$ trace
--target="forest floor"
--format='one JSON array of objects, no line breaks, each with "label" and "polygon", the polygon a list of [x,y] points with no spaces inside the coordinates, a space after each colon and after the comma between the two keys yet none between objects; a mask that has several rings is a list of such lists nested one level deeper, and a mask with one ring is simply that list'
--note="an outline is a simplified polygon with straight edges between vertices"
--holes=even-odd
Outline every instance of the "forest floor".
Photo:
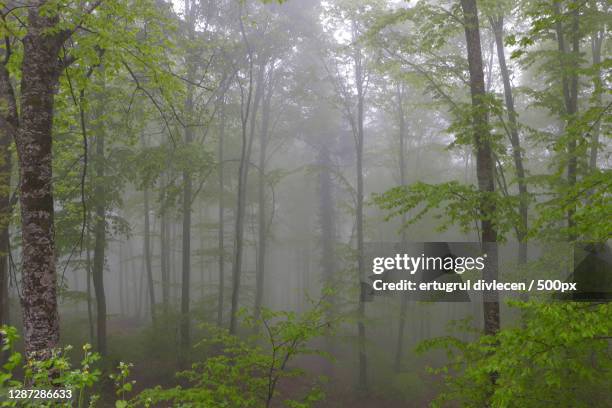
[{"label": "forest floor", "polygon": [[[282,379],[278,386],[279,394],[272,405],[273,408],[285,408],[283,401],[289,398],[299,400],[304,397],[315,384],[319,384],[325,395],[324,399],[314,406],[318,408],[426,408],[436,393],[420,389],[414,397],[409,397],[388,387],[380,388],[375,374],[371,374],[369,392],[356,391],[356,376],[355,367],[348,366],[329,361],[317,355],[303,356],[293,362],[292,367],[302,369],[306,374],[302,376]],[[176,358],[166,354],[154,356],[137,356],[132,369],[130,379],[137,381],[134,388],[135,392],[156,386],[171,387],[178,385],[173,373],[177,370]],[[135,347],[137,339],[142,339],[143,327],[128,319],[114,318],[109,325],[110,342],[123,351]],[[112,383],[104,387],[112,396]],[[406,389],[411,385],[406,384]],[[326,380],[320,379],[326,376]]]}]

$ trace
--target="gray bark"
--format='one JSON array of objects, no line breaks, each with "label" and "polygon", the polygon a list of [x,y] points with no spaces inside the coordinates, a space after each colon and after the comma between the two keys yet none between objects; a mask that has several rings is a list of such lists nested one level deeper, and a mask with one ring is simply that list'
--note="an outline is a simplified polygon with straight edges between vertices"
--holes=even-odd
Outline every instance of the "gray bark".
[{"label": "gray bark", "polygon": [[[602,83],[601,60],[601,52],[604,36],[605,34],[603,30],[599,30],[591,37],[592,59],[592,63],[596,70],[593,82],[594,82],[594,97],[597,106],[602,106],[602,94],[603,90]],[[601,122],[599,119],[593,126],[591,138],[591,148],[589,158],[589,166],[592,172],[597,169],[597,164],[599,145],[599,141],[601,129]]]},{"label": "gray bark", "polygon": [[[356,128],[355,136],[357,184],[356,211],[357,258],[358,274],[358,279],[360,287],[360,294],[357,313],[358,320],[357,324],[358,328],[358,354],[359,364],[358,387],[363,390],[368,390],[367,371],[366,336],[365,319],[366,309],[365,305],[366,289],[366,283],[364,253],[364,231],[363,208],[364,200],[363,167],[364,123],[364,104],[365,92],[364,88],[365,74],[363,63],[363,57],[361,48],[356,46],[354,54],[354,65],[355,85],[357,89],[357,107]],[[356,28],[356,23],[353,21],[353,36],[355,39],[357,35]]]},{"label": "gray bark", "polygon": [[[9,234],[10,218],[12,210],[12,206],[10,197],[11,187],[11,156],[10,149],[13,139],[12,133],[8,127],[0,125],[0,325],[9,324],[10,307],[9,290],[9,271],[8,256],[10,241]],[[18,127],[18,119],[17,108],[14,91],[10,81],[9,75],[5,64],[0,64],[0,115],[2,115],[3,121],[9,124],[13,128]],[[0,344],[2,344],[2,339],[0,334]],[[2,356],[0,351],[0,360]]]},{"label": "gray bark", "polygon": [[[269,72],[268,87],[267,92],[263,99],[261,131],[260,138],[259,167],[258,194],[258,249],[256,271],[256,288],[254,310],[254,315],[255,319],[259,318],[263,299],[265,271],[265,265],[267,248],[268,226],[268,221],[266,213],[265,181],[266,175],[266,156],[268,143],[271,103],[272,94],[273,94],[272,72]],[[270,70],[274,69],[271,66]]]},{"label": "gray bark", "polygon": [[[403,104],[403,86],[397,83],[397,104],[399,128],[399,150],[398,154],[399,162],[400,185],[405,185],[406,183],[405,146],[406,128]],[[400,305],[399,324],[394,365],[395,371],[398,372],[401,370],[401,363],[403,356],[404,334],[405,329],[408,305],[408,296],[401,296]],[[402,229],[401,236],[401,242],[406,243],[407,239],[405,229]],[[402,227],[406,222],[406,214],[402,214]]]},{"label": "gray bark", "polygon": [[164,176],[162,175],[161,180],[162,186],[160,190],[160,266],[162,290],[162,302],[164,313],[167,315],[169,311],[170,301],[170,279],[169,250],[168,243],[169,237],[168,218],[166,209],[164,208],[165,186]]},{"label": "gray bark", "polygon": [[96,299],[97,333],[97,348],[99,353],[104,356],[107,352],[107,337],[106,332],[107,314],[106,297],[104,285],[104,275],[106,240],[106,220],[105,215],[106,211],[105,182],[105,129],[99,124],[96,128],[96,145],[95,164],[96,180],[94,190],[95,203],[94,207],[95,215],[94,238],[93,283]]},{"label": "gray bark", "polygon": [[20,198],[22,230],[22,302],[25,348],[28,357],[36,359],[47,359],[59,343],[59,319],[57,302],[54,215],[52,184],[52,130],[54,111],[54,96],[57,89],[61,67],[58,61],[59,52],[65,39],[64,33],[48,34],[57,25],[59,16],[39,16],[39,10],[46,2],[34,1],[28,12],[27,33],[23,40],[23,60],[21,70],[21,116],[19,128],[16,133],[16,143],[19,160],[20,178]]},{"label": "gray bark", "polygon": [[[578,110],[578,75],[575,71],[575,67],[567,65],[566,56],[572,54],[575,59],[572,64],[578,64],[579,52],[579,9],[577,6],[571,13],[571,37],[572,47],[571,52],[567,47],[565,35],[565,29],[562,22],[562,15],[559,2],[555,1],[553,4],[553,12],[556,18],[555,25],[561,72],[561,81],[565,112],[567,116],[567,123],[565,129],[573,132],[572,125],[575,121]],[[577,161],[576,148],[577,146],[576,135],[570,135],[567,145],[567,179],[569,187],[575,185],[576,181]],[[575,207],[570,207],[567,211],[567,224],[570,231],[569,238],[571,240],[576,239],[572,230],[575,224],[573,219],[575,211]]]},{"label": "gray bark", "polygon": [[[149,190],[145,184],[143,193],[144,209],[144,229],[143,252],[147,281],[149,301],[150,301],[149,306],[153,324],[156,324],[156,310],[155,289],[152,268],[151,242],[150,213]],[[143,148],[146,148],[146,144],[144,136],[141,137]]]},{"label": "gray bark", "polygon": [[[237,315],[239,304],[239,295],[241,276],[244,232],[246,201],[246,188],[248,180],[248,173],[252,147],[254,136],[257,113],[262,95],[263,76],[265,67],[265,60],[259,66],[256,82],[255,94],[252,103],[252,113],[250,113],[251,105],[250,97],[252,90],[252,84],[249,80],[249,85],[248,96],[244,102],[242,118],[242,138],[241,155],[239,169],[238,193],[235,223],[234,250],[234,258],[232,268],[232,292],[230,318],[230,326],[229,330],[231,334],[235,334],[237,329]],[[252,76],[253,64],[249,68],[249,76]],[[248,130],[246,124],[249,123]]]},{"label": "gray bark", "polygon": [[219,209],[218,220],[219,224],[218,233],[218,275],[219,285],[217,311],[217,325],[222,327],[223,321],[224,295],[225,287],[225,246],[224,242],[225,228],[224,222],[225,204],[224,196],[225,192],[224,168],[224,149],[225,123],[224,102],[223,100],[219,117],[220,124],[219,129],[218,154],[218,181]]},{"label": "gray bark", "polygon": [[527,261],[527,249],[526,236],[528,225],[528,211],[527,194],[528,194],[523,163],[522,152],[518,130],[517,115],[515,109],[512,89],[509,72],[507,67],[503,39],[503,16],[490,19],[491,25],[493,29],[497,51],[498,60],[504,88],[505,105],[508,113],[509,129],[510,137],[520,199],[519,210],[521,223],[517,230],[517,238],[519,242],[518,264],[525,264]]},{"label": "gray bark", "polygon": [[[488,110],[485,99],[486,95],[484,79],[477,6],[475,0],[461,0],[461,5],[463,10],[465,35],[466,39],[470,80],[470,90],[472,102],[473,114],[474,144],[476,152],[476,160],[478,187],[481,193],[495,192],[494,179],[494,161],[490,141],[490,133],[488,123]],[[493,223],[490,218],[495,212],[495,204],[483,198],[480,205],[481,219],[481,242],[488,256],[487,266],[483,273],[485,280],[490,281],[497,278],[497,232]],[[496,296],[492,294],[483,301],[484,317],[484,328],[485,334],[491,335],[499,331],[500,325],[499,302]]]},{"label": "gray bark", "polygon": [[[181,312],[180,333],[182,357],[185,357],[184,352],[190,348],[190,299],[191,265],[191,229],[192,195],[192,179],[190,170],[183,171],[183,205],[182,242],[182,268],[181,291]],[[185,111],[188,123],[185,128],[184,142],[187,146],[191,144],[194,138],[192,122],[194,109],[194,92],[193,85],[195,74],[195,63],[193,59],[193,55],[189,55],[187,59],[187,67],[188,71],[187,76],[188,81],[187,90],[187,97],[185,103]],[[189,0],[185,0],[185,11],[187,18],[188,34],[190,41],[194,40],[196,6],[194,2]]]}]

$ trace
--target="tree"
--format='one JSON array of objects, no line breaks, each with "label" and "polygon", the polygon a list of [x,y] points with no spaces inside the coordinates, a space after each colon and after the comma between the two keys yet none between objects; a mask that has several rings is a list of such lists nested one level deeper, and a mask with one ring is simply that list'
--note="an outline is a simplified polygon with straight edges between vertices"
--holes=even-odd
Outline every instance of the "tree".
[{"label": "tree", "polygon": [[[94,249],[92,273],[94,290],[96,299],[96,314],[97,328],[96,335],[98,352],[104,357],[107,353],[107,337],[106,333],[107,317],[106,295],[104,285],[104,272],[106,257],[106,228],[107,220],[106,216],[107,208],[107,200],[105,188],[105,169],[106,165],[105,154],[105,148],[106,130],[100,119],[104,116],[104,99],[100,94],[101,100],[98,104],[96,111],[97,121],[95,127],[95,168],[94,197],[95,206],[94,211]],[[104,88],[104,71],[102,67],[99,72],[101,73],[102,88]]]},{"label": "tree", "polygon": [[525,264],[527,261],[527,243],[526,243],[528,227],[528,192],[518,127],[517,114],[515,108],[512,88],[509,71],[506,62],[504,44],[504,19],[503,14],[498,14],[497,16],[488,18],[494,33],[498,62],[503,84],[505,104],[509,123],[508,135],[511,143],[520,201],[519,207],[520,219],[520,224],[516,229],[519,243],[518,264]]},{"label": "tree", "polygon": [[[9,226],[12,213],[11,186],[12,158],[11,147],[13,143],[13,135],[8,127],[0,123],[0,325],[8,324],[9,314],[9,274],[8,253],[10,245]],[[0,112],[2,123],[6,123],[15,129],[18,125],[18,116],[16,99],[10,81],[10,77],[7,66],[11,51],[7,48],[4,60],[0,67],[0,99],[2,108]]]},{"label": "tree", "polygon": [[[190,296],[191,264],[191,222],[192,200],[192,178],[189,170],[185,170],[182,175],[183,179],[183,198],[182,251],[181,319],[180,329],[181,337],[181,348],[183,353],[186,353],[190,346]],[[193,54],[189,51],[186,59],[187,71],[187,93],[185,101],[185,114],[190,122],[194,114],[194,87],[192,84],[195,80],[195,70],[196,68]],[[194,41],[196,18],[196,9],[195,4],[189,0],[185,0],[185,18],[188,32],[187,36],[190,41]],[[184,142],[187,147],[193,142],[194,136],[194,128],[189,122],[184,129]]]},{"label": "tree", "polygon": [[[333,8],[328,12],[335,13],[334,17],[350,35],[351,48],[347,50],[345,55],[336,55],[331,67],[326,67],[333,84],[344,115],[349,125],[354,139],[356,170],[356,194],[355,211],[357,274],[360,291],[357,309],[358,347],[359,364],[358,387],[362,389],[367,389],[367,362],[365,316],[366,278],[364,254],[364,181],[363,156],[365,136],[364,124],[366,112],[365,101],[370,73],[368,67],[370,59],[363,47],[361,36],[366,32],[368,15],[377,4],[360,5],[349,2],[341,3],[346,8]],[[350,77],[344,77],[340,74],[347,68],[352,71]]]},{"label": "tree", "polygon": [[[487,97],[485,89],[477,5],[475,0],[461,0],[464,19],[464,23],[470,78],[470,89],[473,110],[472,114],[474,143],[477,170],[478,188],[481,193],[495,193],[495,168],[491,143],[491,136],[488,126],[488,116]],[[490,202],[484,194],[480,204],[481,224],[481,243],[488,256],[487,267],[484,272],[484,278],[490,281],[497,278],[497,232],[491,216],[495,211],[495,202]],[[494,294],[492,299],[486,299],[486,294],[483,306],[484,318],[484,329],[486,334],[493,334],[500,329],[499,303]]]},{"label": "tree", "polygon": [[[34,1],[28,12],[27,32],[23,40],[23,62],[21,66],[21,115],[18,128],[8,122],[4,123],[14,136],[19,159],[20,179],[20,200],[23,237],[23,254],[22,261],[23,279],[22,284],[23,296],[22,301],[26,351],[31,358],[42,359],[50,357],[51,350],[58,346],[59,338],[59,320],[57,307],[52,180],[52,134],[54,98],[63,65],[59,60],[61,47],[73,33],[69,30],[56,30],[61,18],[58,11],[43,12],[46,1]],[[99,3],[81,10],[84,15],[92,13]]]},{"label": "tree", "polygon": [[246,202],[246,192],[252,147],[255,135],[257,112],[262,98],[264,73],[268,57],[264,54],[256,54],[244,26],[243,6],[240,6],[239,15],[240,32],[246,52],[246,69],[245,78],[239,79],[241,112],[241,149],[238,173],[238,194],[236,206],[234,241],[234,257],[232,267],[232,291],[229,332],[235,335],[237,328],[237,316],[239,305],[239,296],[243,254],[244,229]]},{"label": "tree", "polygon": [[[56,114],[54,107],[61,76],[68,67],[76,67],[83,82],[87,68],[100,64],[100,50],[105,49],[105,57],[111,59],[113,71],[119,64],[118,49],[130,48],[136,41],[137,33],[122,25],[119,31],[114,23],[119,19],[136,15],[143,20],[154,20],[154,7],[145,13],[150,5],[146,0],[129,5],[125,2],[50,3],[42,0],[32,1],[27,9],[11,5],[5,7],[5,18],[2,23],[8,45],[5,49],[10,61],[1,80],[3,93],[10,115],[2,115],[0,126],[15,140],[20,178],[19,188],[22,234],[22,301],[25,343],[27,355],[32,358],[41,359],[47,358],[59,342],[59,320],[57,306],[56,245],[55,241],[53,187],[53,125]],[[17,94],[14,83],[20,96],[18,110],[11,95]],[[152,54],[162,48],[159,44],[147,50]],[[27,21],[22,29],[13,30],[11,26],[21,26],[21,21]],[[20,83],[12,82],[19,77]],[[141,50],[133,55],[142,55]]]}]

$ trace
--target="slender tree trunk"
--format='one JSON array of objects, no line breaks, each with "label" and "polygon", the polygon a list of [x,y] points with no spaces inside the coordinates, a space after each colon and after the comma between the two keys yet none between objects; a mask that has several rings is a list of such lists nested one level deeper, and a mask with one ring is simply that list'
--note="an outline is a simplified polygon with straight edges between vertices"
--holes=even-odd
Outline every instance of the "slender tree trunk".
[{"label": "slender tree trunk", "polygon": [[[265,269],[265,264],[267,249],[268,221],[266,213],[265,181],[266,175],[266,160],[271,104],[271,100],[273,92],[272,73],[270,72],[268,80],[268,90],[263,100],[261,129],[260,140],[259,165],[258,196],[258,249],[256,271],[256,289],[254,309],[254,315],[255,319],[259,318],[263,300]],[[274,69],[271,66],[270,70]]]},{"label": "slender tree trunk", "polygon": [[[136,294],[135,299],[135,312],[137,320],[140,321],[142,314],[142,309],[144,294],[143,295],[144,284],[144,280],[145,274],[144,267],[135,270],[141,272],[135,279]],[[142,262],[141,266],[144,266],[144,262]]]},{"label": "slender tree trunk", "polygon": [[0,326],[8,324],[9,320],[9,310],[10,305],[9,300],[9,279],[8,256],[7,257],[8,249],[9,235],[8,228],[0,228],[0,251],[3,251],[3,255],[0,256]]},{"label": "slender tree trunk", "polygon": [[[592,63],[595,68],[594,83],[594,99],[597,106],[602,106],[602,91],[603,93],[601,66],[601,52],[604,36],[605,35],[603,30],[599,30],[597,33],[593,34],[591,39],[592,57]],[[589,158],[589,166],[592,172],[597,169],[597,162],[599,146],[599,141],[601,129],[601,120],[599,120],[593,125],[592,133],[591,148]]]},{"label": "slender tree trunk", "polygon": [[[190,304],[191,258],[191,217],[192,185],[191,176],[187,170],[183,175],[184,190],[183,191],[183,217],[182,240],[182,269],[181,302],[181,323],[180,327],[181,341],[181,348],[186,351],[190,346]],[[186,142],[191,144],[192,140],[189,130],[186,133]]]},{"label": "slender tree trunk", "polygon": [[105,215],[106,209],[104,180],[105,176],[105,131],[103,125],[96,125],[96,149],[95,166],[96,178],[94,190],[95,202],[94,206],[95,214],[95,225],[94,230],[95,235],[93,269],[93,283],[96,299],[97,333],[97,344],[98,352],[104,356],[107,352],[107,337],[106,333],[107,313],[106,298],[104,284],[105,251],[106,247],[106,220]]},{"label": "slender tree trunk", "polygon": [[[334,206],[332,171],[332,163],[328,144],[330,141],[325,137],[321,143],[318,160],[318,164],[320,168],[319,179],[319,207],[318,211],[320,231],[321,235],[320,239],[321,245],[321,259],[322,279],[324,288],[336,288],[335,278],[336,264],[335,258],[336,232],[336,224]],[[325,300],[330,304],[327,314],[328,321],[332,321],[336,304],[336,298],[333,293],[326,296]],[[325,342],[327,350],[333,357],[335,353],[335,343],[332,336],[325,336]],[[334,365],[331,360],[326,363],[325,369],[328,376],[333,376]]]},{"label": "slender tree trunk", "polygon": [[223,100],[219,116],[220,123],[219,128],[218,155],[218,183],[219,205],[218,221],[219,225],[218,232],[218,261],[219,285],[217,311],[217,325],[222,327],[223,321],[224,295],[225,287],[225,248],[224,243],[225,227],[224,223],[225,203],[224,197],[225,193],[224,166],[224,153],[225,119],[224,102]]},{"label": "slender tree trunk", "polygon": [[[478,185],[480,193],[491,193],[495,191],[494,182],[494,174],[495,170],[488,123],[488,112],[484,80],[477,6],[475,0],[461,0],[464,18],[464,24],[467,47],[471,95],[473,112],[474,142],[476,153],[476,161]],[[481,240],[488,257],[487,266],[483,273],[485,280],[490,281],[497,278],[497,232],[491,220],[491,216],[495,213],[495,206],[493,202],[483,199],[480,204],[481,220]],[[484,333],[490,335],[499,331],[500,325],[499,303],[497,294],[491,293],[485,295],[483,304],[484,314]]]},{"label": "slender tree trunk", "polygon": [[[234,249],[234,258],[232,268],[232,292],[230,318],[230,334],[235,334],[237,330],[237,315],[239,304],[239,295],[241,275],[246,204],[246,188],[248,180],[248,174],[252,145],[254,137],[257,112],[260,103],[262,91],[263,77],[265,66],[265,60],[260,65],[256,82],[256,87],[254,99],[252,103],[252,113],[249,115],[251,104],[250,97],[245,100],[244,112],[242,115],[242,142],[241,155],[239,169],[238,192],[235,226]],[[250,96],[252,84],[250,82],[248,93]],[[250,117],[250,129],[247,129],[247,124]],[[252,76],[252,64],[249,68]]]},{"label": "slender tree trunk", "polygon": [[124,293],[125,277],[125,267],[124,262],[125,262],[123,254],[123,244],[119,241],[118,250],[119,253],[118,258],[118,289],[120,309],[120,316],[126,316],[125,307],[125,297]]},{"label": "slender tree trunk", "polygon": [[164,207],[165,193],[165,182],[162,175],[160,194],[160,266],[162,289],[162,302],[164,314],[168,315],[170,300],[170,280],[169,265],[168,242],[168,227],[167,212]]},{"label": "slender tree trunk", "polygon": [[510,81],[510,77],[506,62],[503,38],[504,33],[503,28],[503,15],[496,18],[490,18],[491,25],[493,29],[497,51],[498,60],[504,88],[505,105],[508,112],[508,116],[510,137],[520,199],[519,207],[520,221],[520,225],[517,229],[517,238],[519,242],[518,264],[524,264],[527,262],[527,249],[526,236],[528,225],[528,207],[527,196],[528,194],[523,163],[522,152],[518,130],[517,115],[515,110],[512,87]]},{"label": "slender tree trunk", "polygon": [[[318,162],[321,169],[319,176],[319,219],[321,231],[321,243],[322,251],[321,255],[323,276],[323,281],[326,286],[334,286],[334,278],[336,267],[335,257],[336,231],[336,225],[334,208],[333,185],[331,170],[332,164],[327,140],[323,140],[322,145],[320,149]],[[328,299],[332,304],[335,299]]]},{"label": "slender tree trunk", "polygon": [[[4,324],[8,324],[9,318],[9,266],[8,264],[10,216],[12,211],[10,199],[11,189],[11,157],[10,146],[12,142],[11,134],[7,130],[0,127],[0,327]],[[4,65],[0,65],[0,100],[6,109],[0,113],[6,121],[13,123],[13,126],[17,125],[17,117],[15,101],[10,84],[4,81],[9,81],[8,74]],[[0,344],[2,344],[2,339],[0,334]]]},{"label": "slender tree trunk", "polygon": [[[150,239],[151,235],[150,226],[150,214],[149,191],[148,187],[145,184],[143,193],[144,209],[144,243],[143,254],[147,278],[148,293],[150,304],[150,311],[153,324],[156,325],[156,312],[155,289],[152,269],[151,250],[151,244]],[[146,143],[143,134],[141,138],[143,147],[146,148]]]},{"label": "slender tree trunk", "polygon": [[[566,60],[569,53],[567,48],[564,29],[562,21],[562,15],[559,2],[555,0],[553,3],[553,10],[555,17],[555,30],[557,38],[561,76],[562,89],[565,106],[565,111],[567,123],[565,129],[566,132],[576,133],[576,129],[572,129],[578,110],[578,76],[574,64],[578,64],[579,52],[579,8],[575,7],[571,12],[571,34],[573,61],[572,66],[568,66]],[[577,134],[570,134],[567,144],[567,179],[569,187],[576,184],[577,159],[576,151],[577,143]],[[567,209],[567,221],[569,232],[569,241],[575,240],[575,233],[573,230],[575,223],[573,218],[575,211],[575,207]]]},{"label": "slender tree trunk", "polygon": [[[406,128],[403,104],[403,86],[397,83],[397,101],[399,128],[399,165],[400,185],[406,185],[405,145]],[[403,355],[404,335],[407,314],[408,304],[408,297],[402,293],[400,303],[399,324],[395,360],[395,371],[399,372],[401,369]],[[406,244],[407,240],[405,229],[402,227],[401,238],[402,244]],[[402,214],[402,225],[406,225],[406,214]]]},{"label": "slender tree trunk", "polygon": [[358,319],[358,344],[359,368],[358,387],[363,390],[367,390],[368,386],[367,375],[366,332],[365,321],[366,309],[365,305],[367,284],[366,283],[364,253],[364,231],[363,208],[364,197],[363,174],[363,155],[364,133],[364,79],[365,75],[364,71],[361,48],[357,47],[355,51],[354,61],[355,65],[355,82],[357,90],[356,166],[357,178],[357,188],[356,217],[358,278],[360,287],[360,293],[357,313]]},{"label": "slender tree trunk", "polygon": [[[168,245],[169,245],[169,268],[170,274],[171,302],[173,306],[179,308],[180,306],[179,281],[178,274],[179,272],[177,266],[177,250],[175,244],[178,240],[178,225],[171,220],[170,225]],[[180,327],[180,320],[179,325]]]},{"label": "slender tree trunk", "polygon": [[[207,232],[203,229],[201,229],[200,234],[200,272],[201,270],[200,279],[200,293],[201,299],[204,299],[206,291],[205,283],[206,281],[205,277],[205,273],[207,268],[206,256],[205,252],[206,246],[206,234]],[[206,223],[207,217],[207,209],[204,205],[200,205],[200,219],[202,224]],[[212,279],[210,279],[210,272],[209,277],[208,284],[211,285],[212,283]]]},{"label": "slender tree trunk", "polygon": [[[576,6],[572,11],[572,30],[571,34],[572,44],[572,52],[576,64],[571,71],[570,82],[570,100],[568,106],[568,113],[570,116],[570,123],[574,124],[578,110],[578,74],[575,70],[579,63],[580,53],[579,44],[580,40],[579,27],[579,10]],[[568,161],[567,176],[569,186],[575,186],[577,179],[577,141],[578,135],[576,130],[572,128],[572,134],[568,143]],[[570,240],[576,239],[576,233],[571,229],[575,226],[574,215],[577,207],[573,206],[568,210],[567,217],[570,230]]]},{"label": "slender tree trunk", "polygon": [[[192,179],[190,170],[183,171],[183,216],[182,239],[182,258],[181,303],[180,335],[181,343],[181,359],[186,357],[184,353],[190,348],[190,302],[191,268],[191,243]],[[188,69],[187,77],[189,82],[187,86],[187,96],[185,104],[185,112],[189,122],[185,128],[185,144],[188,146],[193,143],[193,127],[190,122],[193,122],[194,104],[193,100],[194,94],[193,84],[195,75],[195,62],[193,56],[189,54],[187,63]],[[194,1],[189,0],[185,0],[185,10],[190,40],[194,41],[195,21],[195,16],[196,10]]]},{"label": "slender tree trunk", "polygon": [[[9,293],[9,279],[8,256],[7,256],[9,244],[9,234],[8,225],[0,227],[0,251],[2,251],[2,255],[0,255],[0,327],[4,325],[9,325],[9,308],[10,304]],[[9,354],[0,350],[0,366],[2,366]],[[0,344],[4,344],[4,339],[2,334],[0,332]],[[7,222],[9,217],[2,215],[8,219],[1,222]]]},{"label": "slender tree trunk", "polygon": [[[8,127],[9,125],[14,129],[18,127],[19,123],[17,111],[17,105],[14,92],[6,65],[9,59],[5,58],[5,63],[0,65],[0,114],[3,120],[7,125],[0,125],[0,242],[0,326],[9,324],[10,317],[9,264],[10,236],[9,231],[12,206],[10,201],[11,187],[11,157],[10,146],[13,141],[13,135]],[[8,357],[8,353],[0,352],[0,367]],[[0,344],[4,343],[0,333]]]},{"label": "slender tree trunk", "polygon": [[87,274],[86,281],[87,305],[88,320],[89,332],[90,343],[94,345],[95,339],[95,329],[93,313],[92,292],[92,264],[90,246],[91,245],[89,232],[87,231],[86,260],[87,265],[86,274]]}]

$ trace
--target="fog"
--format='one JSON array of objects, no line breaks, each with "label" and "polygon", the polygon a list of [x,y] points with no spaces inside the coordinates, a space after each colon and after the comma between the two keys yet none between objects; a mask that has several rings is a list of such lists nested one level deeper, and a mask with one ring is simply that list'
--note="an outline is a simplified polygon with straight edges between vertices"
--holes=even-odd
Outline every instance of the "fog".
[{"label": "fog", "polygon": [[[482,336],[534,328],[512,301],[551,302],[555,291],[534,294],[509,291],[487,298],[473,290],[465,298],[415,299],[400,293],[374,293],[371,256],[424,243],[470,243],[476,254],[488,253],[491,260],[484,272],[466,272],[451,279],[528,282],[537,278],[571,281],[577,263],[573,243],[582,241],[606,243],[610,236],[610,139],[609,4],[597,1],[580,5],[580,32],[571,24],[572,8],[563,2],[559,11],[567,20],[555,20],[554,7],[521,2],[478,3],[476,37],[471,37],[469,1],[301,0],[273,1],[189,0],[123,3],[116,11],[95,11],[74,33],[75,61],[59,75],[53,120],[53,238],[61,346],[73,344],[72,361],[79,362],[81,345],[89,342],[102,357],[103,378],[121,361],[133,363],[130,375],[136,382],[130,398],[156,385],[211,388],[211,400],[191,400],[187,406],[279,406],[319,389],[325,393],[303,406],[340,407],[426,407],[447,389],[446,373],[428,371],[452,361],[434,339],[452,337],[463,344],[478,344]],[[279,377],[266,400],[253,391],[255,403],[220,401],[221,388],[174,377],[176,372],[228,351],[208,344],[219,329],[265,351],[275,350],[274,333],[295,347],[280,366],[274,357],[270,373],[299,368],[304,373]],[[8,214],[7,282],[0,322],[25,330],[21,308],[27,273],[19,210]],[[451,394],[449,406],[466,406],[494,395],[496,377],[505,385],[504,369],[495,367],[474,398]],[[9,148],[8,190],[20,195],[18,154]],[[101,406],[113,406],[113,381],[107,379],[87,392],[101,394]],[[248,380],[211,370],[213,379],[227,376],[239,393],[250,397]],[[297,318],[297,338],[268,326]],[[183,399],[160,398],[155,406],[179,406]],[[609,389],[593,399],[604,406],[610,401]],[[230,360],[221,366],[242,368],[241,360]],[[298,320],[313,310],[320,311],[311,321]],[[28,336],[16,349],[29,351]],[[261,375],[258,367],[244,378]],[[596,315],[604,320],[609,308]]]}]

